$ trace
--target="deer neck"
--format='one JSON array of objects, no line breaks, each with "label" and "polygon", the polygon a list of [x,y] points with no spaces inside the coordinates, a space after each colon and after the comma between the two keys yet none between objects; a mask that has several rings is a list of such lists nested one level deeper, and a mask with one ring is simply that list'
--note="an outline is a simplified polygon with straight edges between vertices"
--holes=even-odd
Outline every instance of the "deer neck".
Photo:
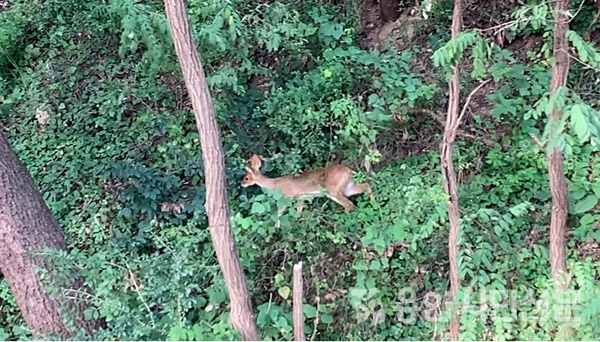
[{"label": "deer neck", "polygon": [[261,187],[262,188],[266,188],[270,190],[275,191],[276,189],[279,185],[277,181],[277,178],[270,178],[261,174],[255,176],[255,183]]}]

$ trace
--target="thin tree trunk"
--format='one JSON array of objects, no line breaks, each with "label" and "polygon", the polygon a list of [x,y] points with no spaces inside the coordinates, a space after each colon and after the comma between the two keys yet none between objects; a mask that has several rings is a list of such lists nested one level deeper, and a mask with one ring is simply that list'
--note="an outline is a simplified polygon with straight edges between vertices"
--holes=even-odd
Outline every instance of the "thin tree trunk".
[{"label": "thin tree trunk", "polygon": [[[565,237],[568,214],[568,201],[567,188],[564,176],[562,152],[555,146],[553,150],[548,156],[548,167],[551,195],[552,193],[553,207],[551,216],[550,231],[550,259],[551,269],[553,277],[557,278],[566,270],[565,253]],[[554,57],[556,62],[552,69],[551,92],[555,92],[562,86],[566,85],[569,68],[568,44],[566,38],[566,32],[568,29],[568,18],[564,13],[568,8],[568,0],[557,0],[555,4],[555,11],[557,16],[555,20],[554,45]],[[555,107],[550,116],[551,124],[555,126],[561,119],[562,113],[559,109]]]},{"label": "thin tree trunk", "polygon": [[294,265],[293,270],[293,322],[295,341],[305,341],[304,327],[303,312],[303,307],[302,303],[303,299],[303,289],[302,266],[302,262],[297,263],[299,264]]},{"label": "thin tree trunk", "polygon": [[[459,84],[459,70],[458,65],[453,67],[453,74],[449,82],[449,102],[446,121],[441,149],[441,168],[445,192],[449,197],[450,202],[448,207],[449,223],[450,225],[448,242],[450,273],[450,293],[452,302],[456,303],[457,294],[460,287],[460,280],[457,261],[458,257],[458,236],[460,225],[460,216],[458,200],[458,194],[457,177],[453,165],[453,148],[459,123],[459,101],[460,97]],[[453,40],[460,33],[461,27],[462,5],[461,0],[455,0],[451,33]],[[460,329],[460,316],[458,310],[450,324],[450,338],[454,341],[458,340]]]},{"label": "thin tree trunk", "polygon": [[230,318],[233,325],[242,335],[245,340],[258,340],[258,335],[244,273],[239,258],[230,224],[229,209],[227,201],[224,174],[224,156],[220,135],[208,86],[188,21],[188,17],[183,0],[164,0],[165,8],[170,27],[177,56],[181,65],[186,86],[190,95],[200,137],[202,153],[205,171],[206,193],[206,208],[211,236],[219,264],[223,272],[231,303],[231,309]]},{"label": "thin tree trunk", "polygon": [[[67,249],[63,233],[58,222],[45,203],[34,181],[25,166],[11,148],[4,135],[0,131],[0,270],[7,281],[25,320],[37,338],[42,338],[47,335],[57,335],[65,339],[75,335],[65,324],[59,309],[75,309],[75,324],[79,327],[84,327],[88,333],[103,324],[102,320],[92,321],[84,321],[83,314],[86,304],[69,300],[52,299],[45,289],[33,267],[48,268],[48,264],[44,258],[33,254],[45,248]],[[77,280],[71,287],[79,289],[83,281]],[[52,278],[44,280],[52,284]]]}]

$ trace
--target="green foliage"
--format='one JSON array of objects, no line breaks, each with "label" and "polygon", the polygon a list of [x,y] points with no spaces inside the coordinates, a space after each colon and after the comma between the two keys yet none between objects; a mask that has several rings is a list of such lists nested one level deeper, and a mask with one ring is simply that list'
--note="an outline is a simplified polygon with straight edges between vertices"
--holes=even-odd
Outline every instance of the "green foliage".
[{"label": "green foliage", "polygon": [[[136,237],[120,234],[102,251],[89,255],[76,248],[67,253],[47,251],[47,257],[53,264],[49,271],[62,284],[66,284],[81,276],[94,291],[93,297],[80,297],[93,305],[86,314],[96,317],[104,317],[111,328],[98,334],[98,339],[153,339],[158,340],[170,338],[195,340],[199,336],[203,339],[236,339],[226,327],[227,318],[220,308],[227,304],[227,296],[217,263],[212,256],[212,251],[203,247],[211,243],[208,230],[198,231],[194,228],[203,222],[197,219],[191,219],[184,226],[166,225],[159,223],[140,227],[143,233]],[[58,291],[53,293],[58,296],[80,296],[82,294]],[[142,253],[138,251],[142,245],[147,252]]]},{"label": "green foliage", "polygon": [[592,67],[598,69],[600,66],[600,54],[592,43],[586,41],[576,32],[572,30],[566,31],[566,37],[573,45],[582,63],[588,64]]},{"label": "green foliage", "polygon": [[[525,120],[531,119],[538,120],[544,113],[549,119],[546,124],[545,129],[541,137],[540,142],[546,146],[547,153],[551,153],[556,148],[568,154],[572,154],[573,145],[589,143],[595,148],[600,144],[600,120],[598,116],[598,112],[589,105],[582,101],[581,97],[567,88],[563,86],[549,96],[549,93],[545,93],[530,111],[525,114]],[[561,112],[561,118],[557,123],[551,113],[555,110]]]},{"label": "green foliage", "polygon": [[[285,87],[273,89],[261,112],[270,129],[283,135],[284,141],[292,141],[286,147],[272,140],[268,142],[271,150],[280,149],[292,154],[301,153],[305,159],[325,162],[330,154],[342,154],[355,158],[363,158],[377,153],[372,147],[376,140],[378,131],[376,126],[388,123],[392,115],[399,113],[406,116],[411,109],[432,99],[437,87],[433,85],[426,85],[414,74],[410,72],[411,54],[406,52],[397,56],[393,50],[385,53],[369,52],[352,47],[324,50],[322,66],[303,75],[295,77],[289,81]],[[372,78],[373,73],[380,77]]]},{"label": "green foliage", "polygon": [[93,9],[91,14],[98,19],[108,16],[116,17],[120,19],[121,31],[120,43],[118,51],[119,56],[123,58],[127,52],[135,54],[138,50],[141,42],[147,50],[143,53],[142,63],[138,65],[141,70],[154,75],[162,71],[169,71],[169,59],[174,57],[170,48],[172,43],[170,38],[168,24],[165,17],[162,13],[156,12],[154,7],[134,0],[111,0],[108,6],[99,6]]},{"label": "green foliage", "polygon": [[[453,67],[458,61],[462,59],[466,49],[470,46],[476,44],[480,38],[477,31],[471,30],[461,31],[456,38],[449,40],[446,45],[435,51],[432,57],[436,67]],[[481,49],[480,44],[477,44],[478,50]],[[473,55],[477,58],[477,52]]]},{"label": "green foliage", "polygon": [[553,23],[552,19],[550,16],[552,9],[549,3],[541,2],[543,3],[532,3],[517,8],[511,15],[518,23],[510,28],[514,31],[521,31],[518,33],[529,34],[538,31],[541,29],[547,30],[551,30]]}]

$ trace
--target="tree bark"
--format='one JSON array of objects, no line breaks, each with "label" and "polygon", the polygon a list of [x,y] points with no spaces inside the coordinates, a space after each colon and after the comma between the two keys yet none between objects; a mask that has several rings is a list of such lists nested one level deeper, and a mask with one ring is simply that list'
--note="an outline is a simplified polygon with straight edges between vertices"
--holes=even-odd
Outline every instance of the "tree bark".
[{"label": "tree bark", "polygon": [[[557,278],[566,270],[565,253],[565,238],[568,213],[568,193],[563,168],[563,155],[557,146],[552,151],[548,156],[548,167],[550,188],[553,202],[550,226],[550,259],[551,269],[553,277]],[[556,17],[555,22],[554,43],[553,54],[556,62],[552,68],[551,93],[556,91],[562,86],[566,85],[569,68],[568,44],[566,38],[566,32],[568,29],[568,17],[564,14],[568,9],[568,0],[557,0],[555,4],[555,11]],[[562,113],[559,109],[555,107],[552,112],[550,118],[552,126],[556,126],[561,119]]]},{"label": "tree bark", "polygon": [[399,0],[380,0],[379,3],[380,12],[381,18],[384,23],[394,21],[399,18],[400,14],[399,9]]},{"label": "tree bark", "polygon": [[244,340],[258,340],[258,334],[245,277],[239,258],[230,224],[229,209],[227,201],[224,171],[224,157],[219,130],[214,113],[214,109],[209,89],[188,21],[188,17],[183,0],[165,0],[165,9],[173,39],[176,54],[181,65],[186,86],[190,95],[201,143],[202,154],[205,171],[206,193],[206,208],[211,236],[219,264],[223,272],[231,303],[231,309],[230,318],[233,325],[241,334]]},{"label": "tree bark", "polygon": [[[45,289],[34,267],[46,268],[50,265],[43,258],[34,254],[47,247],[62,250],[67,249],[63,233],[58,222],[48,208],[27,169],[11,148],[4,135],[0,131],[0,270],[6,279],[24,318],[35,336],[39,338],[48,335],[57,335],[63,338],[74,336],[74,332],[67,327],[59,310],[66,308],[75,310],[75,325],[82,327],[89,333],[104,323],[100,320],[86,321],[82,317],[85,303],[66,300],[52,299]],[[77,280],[71,287],[80,289],[82,281]],[[45,278],[52,284],[52,279]]]},{"label": "tree bark", "polygon": [[303,289],[302,266],[302,262],[297,263],[299,264],[294,265],[293,270],[293,322],[295,341],[305,341],[304,327],[303,312]]},{"label": "tree bark", "polygon": [[[453,165],[453,148],[459,124],[459,100],[460,96],[459,85],[459,69],[457,64],[453,68],[453,73],[449,83],[449,102],[440,156],[441,160],[441,168],[445,192],[449,197],[450,202],[448,207],[449,223],[450,224],[448,241],[450,276],[450,294],[452,303],[456,303],[457,294],[460,287],[460,280],[458,268],[458,234],[460,226],[460,216],[458,200],[458,194],[457,177]],[[451,33],[454,40],[460,32],[461,28],[462,5],[461,0],[455,0]],[[454,341],[458,340],[460,329],[460,313],[457,311],[450,324],[450,339]]]}]

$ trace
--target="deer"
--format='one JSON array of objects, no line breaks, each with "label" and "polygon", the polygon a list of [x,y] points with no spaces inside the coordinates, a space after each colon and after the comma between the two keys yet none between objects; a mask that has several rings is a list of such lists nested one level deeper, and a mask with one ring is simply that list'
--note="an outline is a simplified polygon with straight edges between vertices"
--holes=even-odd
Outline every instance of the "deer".
[{"label": "deer", "polygon": [[[326,196],[340,205],[344,208],[345,213],[352,211],[355,207],[348,197],[367,192],[371,200],[374,201],[375,197],[368,182],[355,184],[353,177],[353,171],[347,165],[337,164],[312,170],[298,174],[289,174],[274,178],[270,178],[260,173],[261,159],[257,154],[252,154],[250,161],[250,167],[246,166],[246,174],[241,181],[241,186],[245,188],[255,185],[274,191],[278,188],[284,197],[291,198],[298,200],[297,209],[298,214],[302,213],[304,205],[303,201],[308,198]],[[288,208],[285,206],[277,211],[279,216]],[[277,227],[279,227],[279,221],[277,221]]]}]

